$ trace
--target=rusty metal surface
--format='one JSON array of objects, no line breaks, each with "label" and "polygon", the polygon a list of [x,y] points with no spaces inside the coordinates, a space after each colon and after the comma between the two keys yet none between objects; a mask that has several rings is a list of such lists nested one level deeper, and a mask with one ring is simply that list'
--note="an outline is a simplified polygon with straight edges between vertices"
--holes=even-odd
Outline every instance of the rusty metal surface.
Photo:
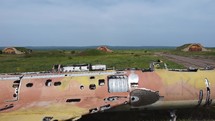
[{"label": "rusty metal surface", "polygon": [[[191,72],[171,71],[163,69],[147,72],[143,72],[140,70],[130,70],[118,72],[114,70],[101,71],[85,72],[54,73],[42,73],[18,75],[0,75],[0,114],[1,120],[8,121],[15,120],[26,121],[30,119],[37,121],[48,117],[51,120],[65,120],[77,118],[83,115],[93,113],[123,106],[124,105],[127,107],[122,110],[130,110],[131,108],[150,109],[175,108],[205,106],[210,106],[214,105],[215,91],[215,70],[199,70],[196,72]],[[200,96],[202,91],[203,98]],[[133,98],[132,96],[138,96]],[[135,101],[139,103],[134,103]]]}]

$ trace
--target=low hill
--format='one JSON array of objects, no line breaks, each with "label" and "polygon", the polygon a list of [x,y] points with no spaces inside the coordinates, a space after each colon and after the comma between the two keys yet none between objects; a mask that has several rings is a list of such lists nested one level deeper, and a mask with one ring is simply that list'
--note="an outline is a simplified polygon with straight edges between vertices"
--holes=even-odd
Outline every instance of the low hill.
[{"label": "low hill", "polygon": [[101,46],[97,48],[97,50],[101,50],[100,51],[112,53],[114,51],[110,50],[107,46]]},{"label": "low hill", "polygon": [[176,48],[177,50],[184,51],[192,51],[190,52],[196,51],[194,52],[203,51],[210,51],[208,50],[201,45],[202,44],[196,43],[191,43],[189,44],[185,44]]},{"label": "low hill", "polygon": [[8,48],[4,48],[2,51],[2,53],[9,54],[28,54],[33,52],[31,51],[33,50],[22,47],[6,47]]}]

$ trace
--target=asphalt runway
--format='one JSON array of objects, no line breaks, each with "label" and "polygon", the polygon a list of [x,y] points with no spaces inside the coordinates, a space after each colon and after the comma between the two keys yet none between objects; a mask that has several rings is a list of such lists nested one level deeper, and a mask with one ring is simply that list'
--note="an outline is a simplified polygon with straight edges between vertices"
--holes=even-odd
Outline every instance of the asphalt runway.
[{"label": "asphalt runway", "polygon": [[201,68],[205,68],[207,66],[215,67],[215,61],[212,59],[203,58],[201,57],[202,58],[198,57],[200,58],[195,57],[197,58],[191,57],[187,57],[183,56],[175,55],[164,53],[156,53],[156,55],[165,57],[169,60],[183,65],[188,68],[189,67]]}]

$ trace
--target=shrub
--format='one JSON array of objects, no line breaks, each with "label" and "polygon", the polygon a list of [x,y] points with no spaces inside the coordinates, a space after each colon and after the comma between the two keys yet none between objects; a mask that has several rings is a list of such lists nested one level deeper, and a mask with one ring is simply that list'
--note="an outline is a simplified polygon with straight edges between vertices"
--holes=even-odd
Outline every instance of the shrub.
[{"label": "shrub", "polygon": [[106,54],[106,53],[99,50],[93,49],[88,49],[83,51],[78,55],[85,56],[95,56],[102,55]]},{"label": "shrub", "polygon": [[74,54],[76,53],[76,52],[74,50],[69,53]]}]

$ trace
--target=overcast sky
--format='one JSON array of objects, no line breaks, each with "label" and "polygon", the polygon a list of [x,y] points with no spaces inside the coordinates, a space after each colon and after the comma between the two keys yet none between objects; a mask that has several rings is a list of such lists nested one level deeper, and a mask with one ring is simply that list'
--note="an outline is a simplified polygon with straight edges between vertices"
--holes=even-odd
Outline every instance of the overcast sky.
[{"label": "overcast sky", "polygon": [[81,46],[100,45],[123,46],[178,46],[187,43],[202,43],[204,46],[215,47],[215,0],[0,0],[0,46]]}]

